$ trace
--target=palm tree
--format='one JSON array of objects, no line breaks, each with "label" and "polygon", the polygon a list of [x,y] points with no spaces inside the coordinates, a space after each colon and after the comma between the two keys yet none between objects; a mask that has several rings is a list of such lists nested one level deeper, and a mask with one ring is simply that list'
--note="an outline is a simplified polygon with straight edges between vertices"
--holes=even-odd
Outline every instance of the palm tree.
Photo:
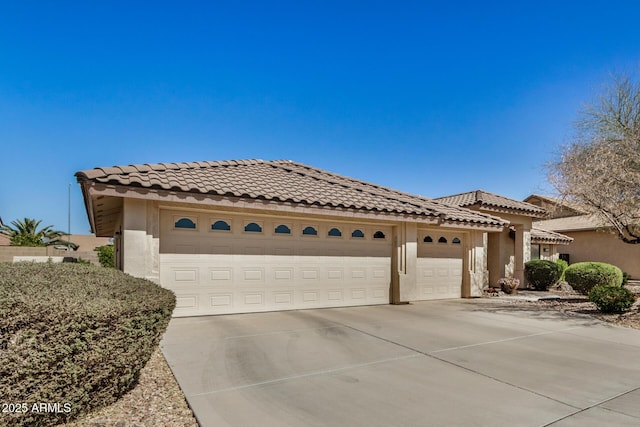
[{"label": "palm tree", "polygon": [[33,247],[40,246],[48,246],[58,244],[66,244],[60,239],[64,232],[53,230],[53,226],[48,226],[38,229],[39,226],[42,221],[29,218],[25,218],[22,220],[11,221],[11,226],[7,225],[0,226],[0,234],[6,235],[10,240],[11,246],[29,246]]}]

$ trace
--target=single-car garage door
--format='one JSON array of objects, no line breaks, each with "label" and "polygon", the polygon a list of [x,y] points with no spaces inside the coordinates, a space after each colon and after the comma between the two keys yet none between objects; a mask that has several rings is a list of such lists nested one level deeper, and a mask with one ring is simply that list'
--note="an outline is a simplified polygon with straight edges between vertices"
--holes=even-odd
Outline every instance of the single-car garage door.
[{"label": "single-car garage door", "polygon": [[460,298],[462,286],[462,259],[463,251],[461,234],[422,230],[418,234],[417,280],[418,300],[428,300],[454,298]]},{"label": "single-car garage door", "polygon": [[391,228],[368,224],[297,220],[259,216],[243,216],[226,214],[162,210],[160,217],[160,280],[162,285],[173,290],[177,297],[176,316],[204,315],[310,308],[379,304],[389,304],[390,276]]}]

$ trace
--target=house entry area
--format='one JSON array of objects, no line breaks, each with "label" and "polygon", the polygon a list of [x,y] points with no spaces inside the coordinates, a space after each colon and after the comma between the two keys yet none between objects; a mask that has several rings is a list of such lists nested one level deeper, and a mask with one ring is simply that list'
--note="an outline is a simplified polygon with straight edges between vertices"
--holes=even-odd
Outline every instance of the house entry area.
[{"label": "house entry area", "polygon": [[383,225],[319,220],[306,220],[254,215],[232,215],[224,213],[160,210],[160,281],[162,285],[173,290],[177,296],[176,316],[206,315],[329,307],[389,304],[391,279],[392,227]]}]

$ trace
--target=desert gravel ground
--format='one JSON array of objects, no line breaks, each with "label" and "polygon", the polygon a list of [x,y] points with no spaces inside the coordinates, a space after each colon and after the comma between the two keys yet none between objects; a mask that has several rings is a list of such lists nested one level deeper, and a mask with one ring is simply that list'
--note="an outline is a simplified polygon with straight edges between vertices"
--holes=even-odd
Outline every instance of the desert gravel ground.
[{"label": "desert gravel ground", "polygon": [[198,424],[191,410],[187,404],[183,393],[176,381],[160,350],[156,349],[146,366],[142,369],[137,386],[112,405],[92,413],[87,416],[72,423],[65,424],[63,427],[197,427]]},{"label": "desert gravel ground", "polygon": [[630,290],[637,296],[636,301],[629,311],[621,314],[609,314],[601,313],[594,304],[590,302],[586,296],[573,292],[553,292],[562,298],[557,300],[523,301],[509,301],[509,303],[516,304],[534,309],[542,309],[555,310],[567,313],[573,313],[589,315],[606,322],[614,324],[618,326],[640,329],[640,283],[635,282],[626,286]]},{"label": "desert gravel ground", "polygon": [[[158,348],[141,373],[137,386],[113,405],[109,406],[73,423],[66,424],[65,427],[192,427],[197,427],[198,424],[186,402],[185,398],[163,356]],[[587,297],[571,292],[553,292],[562,298],[560,300],[516,301],[498,297],[497,300],[501,300],[506,304],[515,304],[537,310],[557,310],[562,312],[588,315],[619,326],[640,329],[640,299],[637,300],[631,310],[622,314],[604,314],[599,312],[594,304],[588,301]],[[636,295],[640,295],[640,282],[628,286]]]}]

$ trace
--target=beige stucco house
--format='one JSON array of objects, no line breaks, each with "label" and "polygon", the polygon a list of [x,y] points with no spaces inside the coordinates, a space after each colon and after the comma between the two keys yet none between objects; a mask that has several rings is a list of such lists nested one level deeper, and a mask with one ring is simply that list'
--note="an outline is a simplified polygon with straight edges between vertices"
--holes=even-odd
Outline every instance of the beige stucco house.
[{"label": "beige stucco house", "polygon": [[502,232],[509,225],[507,220],[485,212],[477,212],[350,178],[291,161],[247,160],[122,166],[79,171],[76,176],[81,186],[91,227],[97,236],[114,237],[117,267],[135,276],[147,278],[175,291],[177,298],[176,316],[395,303],[434,299],[479,296],[488,283],[487,240],[489,235]]},{"label": "beige stucco house", "polygon": [[634,279],[640,279],[640,245],[625,244],[611,230],[596,217],[588,213],[577,204],[571,202],[548,196],[534,194],[526,198],[525,201],[545,209],[549,212],[548,216],[535,223],[536,226],[555,231],[573,238],[573,244],[562,248],[562,252],[570,263],[586,261],[597,261],[610,263],[619,267]]},{"label": "beige stucco house", "polygon": [[525,202],[509,198],[482,190],[477,190],[449,196],[439,197],[434,200],[484,213],[498,216],[508,221],[510,226],[504,228],[502,232],[488,234],[488,259],[489,283],[495,286],[500,278],[507,277],[516,277],[524,284],[524,264],[531,259],[546,259],[554,261],[558,259],[558,247],[568,245],[573,240],[569,237],[546,229],[537,225],[535,221],[545,217],[547,212],[544,208]]}]

